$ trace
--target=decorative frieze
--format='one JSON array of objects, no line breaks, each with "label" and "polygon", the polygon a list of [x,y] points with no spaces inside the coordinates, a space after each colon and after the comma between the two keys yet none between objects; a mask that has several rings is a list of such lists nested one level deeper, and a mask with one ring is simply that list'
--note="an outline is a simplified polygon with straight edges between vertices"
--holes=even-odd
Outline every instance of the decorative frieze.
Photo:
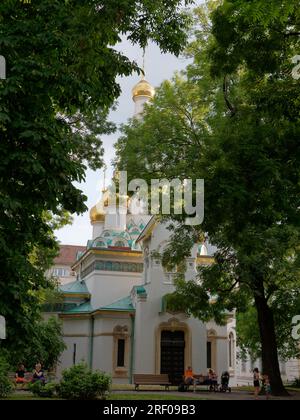
[{"label": "decorative frieze", "polygon": [[125,272],[129,272],[142,273],[143,271],[143,263],[120,262],[116,261],[96,260],[98,261],[95,261],[89,266],[81,273],[81,277],[84,278],[89,274],[94,271],[102,271]]}]

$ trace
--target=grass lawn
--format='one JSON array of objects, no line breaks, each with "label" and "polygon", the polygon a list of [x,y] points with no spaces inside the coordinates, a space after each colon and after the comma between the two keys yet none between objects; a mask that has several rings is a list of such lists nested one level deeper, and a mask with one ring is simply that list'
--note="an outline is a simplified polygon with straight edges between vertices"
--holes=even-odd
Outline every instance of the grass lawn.
[{"label": "grass lawn", "polygon": [[[4,400],[52,400],[59,399],[57,398],[44,398],[36,397],[31,394],[21,394],[17,393],[19,394],[13,394],[9,397]],[[4,399],[2,399],[0,398],[0,401]]]},{"label": "grass lawn", "polygon": [[136,394],[127,394],[123,393],[125,394],[111,394],[108,400],[170,400],[174,401],[183,400],[198,400],[202,399],[202,398],[178,396],[173,395],[157,394],[144,394],[140,393]]},{"label": "grass lawn", "polygon": [[286,386],[286,388],[288,391],[299,392],[300,392],[300,388],[290,387],[291,386]]},{"label": "grass lawn", "polygon": [[[161,394],[149,393],[140,393],[136,394],[130,393],[125,393],[115,394],[115,393],[110,395],[110,397],[106,400],[171,400],[175,401],[182,400],[198,400],[203,398],[190,397],[180,396],[180,397],[172,395]],[[26,393],[22,394],[21,392],[16,394],[12,394],[7,400],[57,400],[60,398],[42,398],[36,397],[31,394]]]}]

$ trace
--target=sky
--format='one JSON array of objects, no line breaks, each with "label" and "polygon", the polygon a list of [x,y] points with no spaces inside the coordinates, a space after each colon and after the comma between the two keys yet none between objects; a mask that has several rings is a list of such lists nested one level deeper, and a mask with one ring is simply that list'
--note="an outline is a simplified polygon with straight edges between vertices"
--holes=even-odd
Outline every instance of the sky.
[{"label": "sky", "polygon": [[[162,54],[156,44],[150,43],[147,48],[145,56],[145,72],[147,81],[155,87],[159,86],[163,81],[171,78],[175,72],[184,69],[189,62],[183,57],[176,57],[170,54]],[[73,223],[55,232],[57,238],[61,244],[78,245],[86,245],[87,241],[92,238],[92,228],[89,217],[89,210],[81,215],[73,215]],[[117,109],[110,114],[110,120],[115,122],[118,125],[124,123],[133,116],[134,108],[134,104],[132,100],[131,91],[133,87],[140,79],[139,74],[134,74],[129,77],[118,79],[122,92],[118,100],[118,104]],[[89,209],[97,203],[101,197],[101,191],[103,187],[103,170],[93,171],[87,169],[85,182],[80,184],[75,183],[76,186],[81,189],[88,198],[86,204]],[[113,145],[117,142],[119,136],[118,132],[108,136],[102,136],[103,146],[105,151],[104,155],[104,159],[107,166],[106,179],[106,185],[112,177],[112,161],[114,157],[114,149]],[[132,45],[126,39],[118,46],[131,60],[135,60],[142,68],[143,57],[143,51],[137,46]]]}]

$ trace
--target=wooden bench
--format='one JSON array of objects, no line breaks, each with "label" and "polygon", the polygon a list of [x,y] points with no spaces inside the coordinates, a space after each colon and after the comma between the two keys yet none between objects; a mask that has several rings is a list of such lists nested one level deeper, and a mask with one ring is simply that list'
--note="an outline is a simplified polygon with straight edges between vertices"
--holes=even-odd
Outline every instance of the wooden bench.
[{"label": "wooden bench", "polygon": [[[25,374],[25,378],[26,382],[24,383],[16,383],[15,372],[9,372],[8,375],[8,377],[12,383],[13,383],[17,390],[18,389],[27,389],[28,382],[29,383],[31,383],[33,378],[33,374],[30,372],[26,372]],[[48,382],[54,380],[55,376],[56,375],[51,374],[50,372],[44,371],[45,382],[47,383]]]},{"label": "wooden bench", "polygon": [[151,374],[134,374],[133,376],[133,380],[135,387],[135,391],[139,390],[139,386],[142,385],[156,385],[165,386],[165,390],[169,390],[169,386],[171,385],[168,374],[155,374],[157,375]]},{"label": "wooden bench", "polygon": [[28,372],[25,373],[25,381],[27,382],[22,383],[18,383],[17,385],[16,381],[15,372],[9,372],[8,375],[8,377],[13,384],[15,386],[16,390],[21,389],[27,389],[28,382],[29,383],[30,383],[32,379],[32,373]]}]

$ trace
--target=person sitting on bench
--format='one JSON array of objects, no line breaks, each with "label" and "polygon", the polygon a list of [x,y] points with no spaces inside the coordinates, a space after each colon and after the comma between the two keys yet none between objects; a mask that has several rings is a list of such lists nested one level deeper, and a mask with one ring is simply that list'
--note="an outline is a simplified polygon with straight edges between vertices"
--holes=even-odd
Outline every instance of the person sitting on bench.
[{"label": "person sitting on bench", "polygon": [[27,382],[25,378],[25,372],[26,374],[25,366],[23,364],[19,364],[18,369],[15,374],[15,380],[16,384],[22,384],[22,387]]},{"label": "person sitting on bench", "polygon": [[187,370],[185,371],[184,378],[184,384],[188,386],[193,385],[195,384],[195,380],[193,371],[191,366],[188,366]]},{"label": "person sitting on bench", "polygon": [[42,365],[39,363],[38,362],[35,366],[35,369],[33,374],[32,381],[34,383],[38,381],[39,381],[43,384],[45,384],[45,380],[44,371],[42,369]]},{"label": "person sitting on bench", "polygon": [[213,369],[209,369],[208,374],[208,382],[210,386],[210,387],[211,392],[212,390],[216,391],[218,385],[217,376]]}]

